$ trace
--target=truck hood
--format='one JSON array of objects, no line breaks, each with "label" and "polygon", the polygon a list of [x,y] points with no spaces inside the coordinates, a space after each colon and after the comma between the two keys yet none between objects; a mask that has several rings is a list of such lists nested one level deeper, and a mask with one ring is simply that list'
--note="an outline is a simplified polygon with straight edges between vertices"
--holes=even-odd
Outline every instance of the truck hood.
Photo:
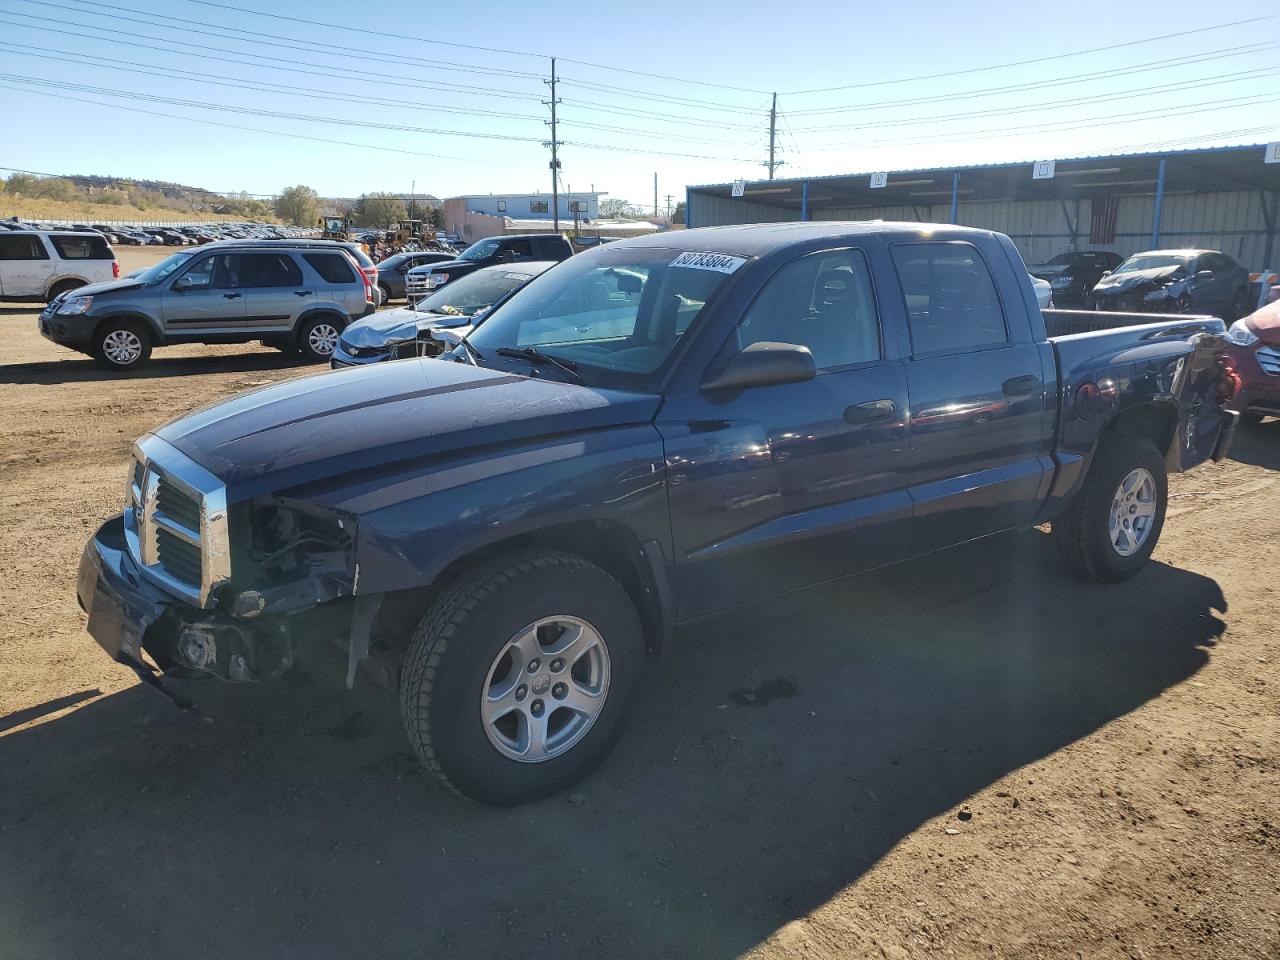
[{"label": "truck hood", "polygon": [[1095,293],[1116,294],[1147,285],[1152,285],[1174,279],[1174,275],[1181,267],[1171,266],[1109,275],[1101,279],[1094,289]]},{"label": "truck hood", "polygon": [[456,260],[445,261],[418,266],[410,269],[408,273],[419,275],[423,275],[435,272],[446,272],[452,269],[464,267],[471,268],[477,266],[473,261]]},{"label": "truck hood", "polygon": [[341,480],[412,462],[427,464],[476,448],[529,443],[535,438],[649,422],[657,411],[658,396],[606,390],[428,358],[419,358],[313,375],[249,392],[205,407],[160,428],[155,433],[226,482],[229,503],[268,493],[281,493],[309,483]]}]

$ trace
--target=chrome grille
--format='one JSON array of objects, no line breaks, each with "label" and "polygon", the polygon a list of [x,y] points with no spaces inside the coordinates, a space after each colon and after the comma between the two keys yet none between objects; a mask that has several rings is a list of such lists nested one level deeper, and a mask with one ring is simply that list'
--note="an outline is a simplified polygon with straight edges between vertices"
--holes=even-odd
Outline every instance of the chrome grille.
[{"label": "chrome grille", "polygon": [[1265,346],[1258,349],[1255,354],[1256,359],[1264,372],[1273,376],[1280,376],[1280,348]]},{"label": "chrome grille", "polygon": [[130,552],[144,573],[163,588],[198,606],[208,606],[212,589],[229,577],[225,487],[206,471],[162,439],[149,435],[138,442],[129,478],[125,530]]}]

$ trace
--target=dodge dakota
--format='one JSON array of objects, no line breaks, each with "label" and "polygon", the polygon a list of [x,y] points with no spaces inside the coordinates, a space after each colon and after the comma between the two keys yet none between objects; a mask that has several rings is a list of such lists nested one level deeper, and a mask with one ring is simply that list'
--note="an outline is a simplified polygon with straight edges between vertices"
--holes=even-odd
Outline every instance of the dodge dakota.
[{"label": "dodge dakota", "polygon": [[825,222],[696,229],[622,241],[583,253],[531,280],[441,358],[413,358],[300,378],[233,397],[174,420],[136,442],[122,513],[105,522],[85,547],[77,582],[90,633],[108,654],[163,690],[163,675],[259,680],[283,674],[307,644],[334,640],[347,652],[347,685],[365,670],[398,692],[404,727],[420,762],[454,792],[506,805],[545,796],[581,779],[609,753],[635,704],[645,655],[668,650],[681,627],[724,611],[989,535],[1047,523],[1070,572],[1101,583],[1123,581],[1142,568],[1159,539],[1167,502],[1167,474],[1224,456],[1237,418],[1225,409],[1237,379],[1225,359],[1221,319],[1039,310],[1024,262],[1006,235],[945,225]]}]

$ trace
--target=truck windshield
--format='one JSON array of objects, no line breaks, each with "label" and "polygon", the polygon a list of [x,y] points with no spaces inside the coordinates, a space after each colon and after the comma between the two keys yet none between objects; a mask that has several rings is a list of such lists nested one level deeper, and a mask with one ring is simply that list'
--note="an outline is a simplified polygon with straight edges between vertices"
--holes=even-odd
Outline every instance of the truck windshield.
[{"label": "truck windshield", "polygon": [[670,359],[681,337],[688,331],[711,298],[745,259],[723,255],[687,253],[672,249],[607,247],[577,255],[531,281],[486,318],[467,339],[487,358],[500,348],[520,349],[534,346],[546,355],[577,366],[585,383],[648,388]]},{"label": "truck windshield", "polygon": [[1186,265],[1189,258],[1181,255],[1157,254],[1146,254],[1144,255],[1136,255],[1124,261],[1114,272],[1118,274],[1123,273],[1180,266]]},{"label": "truck windshield", "polygon": [[513,271],[504,267],[482,269],[461,278],[417,303],[418,311],[455,314],[469,317],[486,308],[510,291],[531,279],[532,275]]},{"label": "truck windshield", "polygon": [[499,240],[495,238],[490,238],[475,242],[457,257],[461,260],[475,261],[485,259],[492,255],[498,248]]},{"label": "truck windshield", "polygon": [[163,279],[172,273],[192,256],[194,252],[179,252],[172,255],[138,273],[137,278],[147,282],[156,282]]}]

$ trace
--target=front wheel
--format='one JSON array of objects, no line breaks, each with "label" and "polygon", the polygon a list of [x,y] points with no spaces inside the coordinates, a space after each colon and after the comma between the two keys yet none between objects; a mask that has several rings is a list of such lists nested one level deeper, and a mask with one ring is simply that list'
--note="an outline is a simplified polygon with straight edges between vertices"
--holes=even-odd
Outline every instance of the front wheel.
[{"label": "front wheel", "polygon": [[95,333],[91,349],[93,356],[108,369],[119,371],[129,371],[143,366],[150,357],[152,348],[151,338],[144,326],[134,321],[105,321]]},{"label": "front wheel", "polygon": [[320,315],[307,320],[299,331],[297,341],[298,347],[304,358],[312,362],[327,362],[332,358],[341,330],[341,323],[329,315]]},{"label": "front wheel", "polygon": [[1154,443],[1146,437],[1130,434],[1109,438],[1097,449],[1091,469],[1073,503],[1053,523],[1053,536],[1060,556],[1073,576],[1098,582],[1118,582],[1136,574],[1154,551],[1162,529],[1167,506],[1168,486],[1164,460]]},{"label": "front wheel", "polygon": [[629,596],[616,580],[587,560],[566,553],[533,551],[501,557],[458,581],[442,594],[417,627],[403,668],[400,694],[403,723],[415,752],[430,772],[454,792],[481,802],[508,805],[531,801],[565,789],[591,772],[610,752],[631,712],[644,659],[643,633]]}]

